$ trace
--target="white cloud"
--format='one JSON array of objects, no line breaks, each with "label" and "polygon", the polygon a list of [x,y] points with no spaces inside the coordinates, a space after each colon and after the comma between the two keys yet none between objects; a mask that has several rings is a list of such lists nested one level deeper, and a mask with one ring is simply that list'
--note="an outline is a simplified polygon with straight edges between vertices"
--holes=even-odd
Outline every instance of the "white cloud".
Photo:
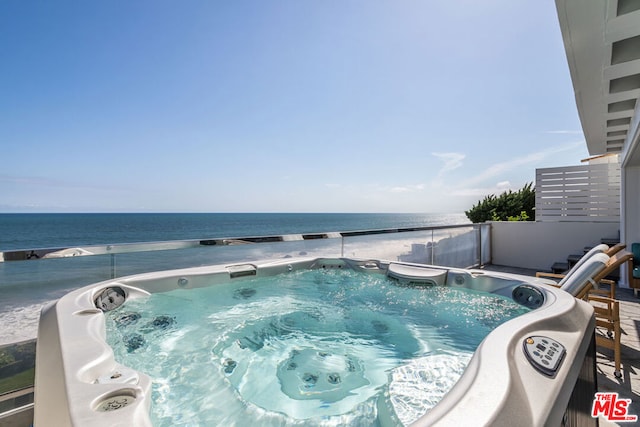
[{"label": "white cloud", "polygon": [[[506,180],[498,181],[498,179],[503,178],[504,174],[513,170],[529,167],[533,169],[546,159],[558,154],[576,150],[584,146],[584,141],[579,141],[557,146],[547,149],[530,153],[523,156],[492,164],[485,168],[482,172],[467,179],[450,185],[443,185],[440,182],[440,190],[442,194],[460,197],[483,197],[490,194],[498,195],[509,190],[516,191],[520,188],[514,188],[511,182]],[[494,183],[490,182],[495,179]]]},{"label": "white cloud", "polygon": [[389,188],[386,190],[392,193],[407,193],[420,191],[424,190],[425,186],[424,184],[417,184],[415,185],[397,186]]},{"label": "white cloud", "polygon": [[0,174],[0,184],[9,184],[17,188],[48,188],[58,190],[80,190],[103,191],[129,191],[129,187],[114,186],[108,183],[98,183],[94,181],[72,181],[68,179],[62,179],[46,177],[32,176],[23,176]]},{"label": "white cloud", "polygon": [[453,152],[443,153],[433,152],[432,155],[444,161],[444,163],[438,173],[438,177],[442,176],[446,173],[453,170],[457,169],[463,165],[463,161],[467,155],[460,153]]},{"label": "white cloud", "polygon": [[389,192],[394,193],[406,193],[412,191],[407,187],[393,187],[389,189]]},{"label": "white cloud", "polygon": [[463,188],[461,189],[454,190],[449,193],[452,196],[463,197],[467,197],[471,196],[478,197],[485,196],[489,194],[494,194],[494,189],[482,188]]},{"label": "white cloud", "polygon": [[554,147],[549,149],[531,153],[524,156],[511,159],[507,161],[496,163],[488,167],[481,173],[473,177],[462,182],[459,187],[471,187],[511,170],[527,165],[534,165],[551,156],[562,152],[575,150],[579,147],[584,145],[584,141],[580,141]]},{"label": "white cloud", "polygon": [[452,190],[450,194],[454,196],[467,197],[472,196],[479,197],[483,197],[491,194],[498,195],[510,190],[515,191],[515,190],[509,181],[504,181],[496,183],[493,187],[484,187],[464,188],[456,189]]}]

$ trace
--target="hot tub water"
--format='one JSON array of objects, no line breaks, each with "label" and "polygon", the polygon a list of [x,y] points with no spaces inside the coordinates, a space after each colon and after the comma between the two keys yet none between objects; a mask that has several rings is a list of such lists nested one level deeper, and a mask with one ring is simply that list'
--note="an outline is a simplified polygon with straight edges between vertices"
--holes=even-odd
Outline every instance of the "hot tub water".
[{"label": "hot tub water", "polygon": [[461,375],[478,345],[488,333],[503,322],[530,310],[498,295],[445,287],[404,287],[381,275],[344,270],[306,270],[271,277],[243,279],[203,288],[156,293],[141,299],[131,299],[119,309],[106,313],[108,341],[120,363],[150,375],[154,380],[151,418],[155,426],[200,425],[378,425],[382,422],[408,425],[425,413],[439,401]]}]

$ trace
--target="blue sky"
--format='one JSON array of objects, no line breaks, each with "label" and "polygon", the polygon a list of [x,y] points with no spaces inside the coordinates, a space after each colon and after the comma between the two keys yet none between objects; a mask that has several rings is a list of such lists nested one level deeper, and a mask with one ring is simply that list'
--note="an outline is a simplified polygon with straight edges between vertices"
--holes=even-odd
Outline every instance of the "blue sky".
[{"label": "blue sky", "polygon": [[487,194],[520,188],[535,179],[535,168],[574,165],[588,156],[577,113],[554,3],[499,0],[419,1],[258,0],[250,1],[6,1],[0,5],[0,212],[463,212]]}]

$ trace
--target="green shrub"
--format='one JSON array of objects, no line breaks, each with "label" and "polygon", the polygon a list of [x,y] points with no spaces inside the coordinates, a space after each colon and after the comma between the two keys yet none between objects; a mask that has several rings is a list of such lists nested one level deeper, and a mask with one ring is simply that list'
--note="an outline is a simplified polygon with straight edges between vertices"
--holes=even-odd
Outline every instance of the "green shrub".
[{"label": "green shrub", "polygon": [[474,223],[479,223],[487,221],[533,221],[535,218],[535,191],[532,187],[532,183],[528,183],[523,188],[516,192],[510,190],[505,192],[498,196],[492,195],[486,196],[469,210],[464,212],[468,219]]}]

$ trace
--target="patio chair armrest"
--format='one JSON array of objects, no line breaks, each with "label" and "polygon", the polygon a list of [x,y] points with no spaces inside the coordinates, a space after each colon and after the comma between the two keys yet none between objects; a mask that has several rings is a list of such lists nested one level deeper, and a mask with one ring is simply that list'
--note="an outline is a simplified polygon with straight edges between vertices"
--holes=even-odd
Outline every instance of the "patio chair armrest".
[{"label": "patio chair armrest", "polygon": [[588,296],[588,300],[590,301],[599,302],[605,304],[612,304],[618,301],[614,299],[609,297],[589,294]]},{"label": "patio chair armrest", "polygon": [[554,273],[546,272],[536,272],[536,277],[539,278],[550,278],[561,279],[565,277],[565,275],[563,274]]}]

